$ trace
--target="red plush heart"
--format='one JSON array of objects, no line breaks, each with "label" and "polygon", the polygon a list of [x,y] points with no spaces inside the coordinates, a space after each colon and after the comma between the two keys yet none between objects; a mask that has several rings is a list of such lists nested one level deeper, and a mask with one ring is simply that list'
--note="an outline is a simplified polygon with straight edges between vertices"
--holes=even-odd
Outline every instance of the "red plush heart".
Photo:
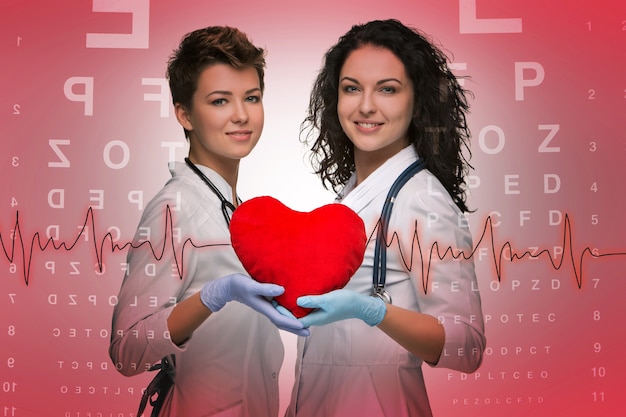
[{"label": "red plush heart", "polygon": [[289,310],[297,317],[304,317],[311,309],[299,307],[295,300],[302,295],[314,295],[321,294],[344,287],[363,261],[366,243],[364,223],[356,213],[346,206],[339,204],[331,204],[320,207],[310,212],[300,212],[291,209],[272,197],[265,196],[254,198],[243,203],[234,211],[230,225],[232,246],[250,276],[260,282],[277,284],[285,287],[285,292],[276,298],[277,302]]}]

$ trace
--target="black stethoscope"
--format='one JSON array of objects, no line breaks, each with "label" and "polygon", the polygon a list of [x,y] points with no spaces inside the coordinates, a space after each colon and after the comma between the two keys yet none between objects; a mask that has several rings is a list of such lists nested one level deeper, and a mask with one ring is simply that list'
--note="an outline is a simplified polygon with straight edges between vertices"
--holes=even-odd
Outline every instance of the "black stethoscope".
[{"label": "black stethoscope", "polygon": [[391,212],[397,196],[400,190],[406,183],[411,178],[425,167],[426,161],[420,158],[404,170],[393,183],[388,193],[382,209],[376,240],[374,254],[372,294],[371,295],[382,299],[386,304],[392,304],[392,299],[389,293],[385,290],[386,272],[386,250],[387,246],[386,241],[388,226],[391,216]]},{"label": "black stethoscope", "polygon": [[[229,226],[231,217],[230,213],[234,212],[235,208],[236,208],[231,202],[227,200],[219,190],[200,169],[193,164],[188,158],[184,158],[185,162],[192,170],[195,174],[199,176],[202,180],[213,192],[221,201],[221,207],[222,213],[226,222],[227,226]],[[237,197],[239,204],[242,201]]]}]

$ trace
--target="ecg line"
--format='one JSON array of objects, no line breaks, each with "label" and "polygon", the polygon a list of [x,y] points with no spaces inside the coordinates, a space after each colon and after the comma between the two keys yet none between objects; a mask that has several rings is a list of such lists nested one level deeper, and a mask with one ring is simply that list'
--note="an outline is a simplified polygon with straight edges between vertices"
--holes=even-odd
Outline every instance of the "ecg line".
[{"label": "ecg line", "polygon": [[139,243],[127,242],[121,245],[114,243],[111,232],[106,233],[98,245],[94,215],[92,207],[88,209],[82,227],[75,240],[69,245],[65,242],[57,242],[51,237],[46,239],[45,243],[42,243],[42,238],[39,232],[34,233],[30,240],[29,255],[26,259],[26,245],[21,230],[19,219],[19,212],[16,212],[16,220],[11,238],[12,242],[10,255],[0,231],[0,243],[7,259],[10,263],[14,263],[16,246],[16,241],[19,241],[23,263],[22,267],[24,282],[28,286],[30,279],[30,272],[35,245],[43,252],[50,246],[57,251],[63,249],[69,252],[77,245],[85,230],[90,229],[99,272],[103,271],[105,242],[109,239],[111,246],[111,254],[117,250],[121,251],[129,247],[138,248],[144,245],[148,245],[156,261],[160,261],[164,256],[169,240],[178,274],[181,279],[184,275],[184,269],[182,259],[184,259],[184,250],[187,244],[191,244],[194,248],[199,248],[215,246],[230,246],[230,243],[197,245],[188,237],[183,243],[180,263],[176,254],[176,245],[174,239],[172,214],[169,205],[167,205],[165,215],[165,224],[162,249],[158,253],[150,241],[146,240]]},{"label": "ecg line", "polygon": [[[521,260],[525,258],[536,259],[547,255],[554,270],[558,271],[563,267],[566,257],[569,256],[577,287],[581,290],[583,282],[583,267],[585,255],[589,255],[595,258],[615,256],[626,256],[626,252],[618,252],[599,254],[594,254],[590,247],[585,247],[580,254],[579,262],[577,267],[574,249],[571,221],[567,212],[564,217],[564,224],[562,246],[562,252],[558,261],[553,259],[548,249],[544,249],[535,254],[528,250],[524,251],[521,255],[515,252],[510,242],[506,241],[497,253],[491,215],[487,217],[480,237],[469,254],[465,256],[465,251],[461,250],[455,253],[450,245],[441,254],[439,245],[436,241],[431,245],[427,263],[424,262],[425,257],[422,250],[418,232],[418,223],[416,219],[411,246],[411,255],[408,262],[402,252],[399,236],[397,232],[393,233],[391,239],[384,244],[389,248],[396,239],[402,261],[407,270],[412,271],[413,267],[413,256],[415,245],[417,245],[422,269],[422,290],[427,293],[430,276],[431,264],[435,255],[441,261],[448,255],[456,260],[462,257],[467,261],[473,257],[488,233],[490,237],[490,245],[498,283],[502,278],[502,261],[507,260],[511,263],[515,260]],[[510,254],[508,259],[504,256],[507,247]],[[380,226],[379,222],[376,228]]]},{"label": "ecg line", "polygon": [[[411,244],[411,255],[407,260],[403,254],[398,233],[394,231],[390,240],[384,243],[388,248],[396,241],[403,264],[410,272],[413,268],[415,245],[418,249],[422,275],[422,290],[427,293],[431,269],[431,264],[435,256],[442,261],[449,255],[456,260],[462,257],[467,261],[473,257],[488,233],[490,237],[489,244],[498,281],[502,280],[502,264],[504,260],[511,262],[525,258],[536,259],[547,255],[554,270],[560,270],[569,256],[578,289],[582,289],[583,279],[583,265],[586,254],[596,258],[614,256],[626,256],[626,253],[619,252],[599,254],[594,254],[589,246],[582,250],[577,266],[570,217],[565,213],[562,246],[562,252],[558,260],[553,259],[548,249],[544,249],[535,254],[528,250],[520,254],[514,251],[512,244],[507,240],[497,252],[493,224],[490,215],[486,220],[480,237],[468,255],[462,250],[455,251],[449,245],[442,253],[438,241],[431,244],[426,263],[418,231],[418,223],[416,219]],[[184,276],[183,260],[185,247],[190,244],[195,248],[219,246],[230,246],[230,243],[224,243],[197,245],[188,237],[182,244],[181,257],[180,262],[176,254],[176,245],[174,239],[172,213],[168,204],[165,213],[165,223],[163,243],[158,252],[149,240],[138,243],[128,242],[121,244],[114,243],[111,232],[106,233],[98,244],[96,237],[96,229],[93,209],[89,207],[80,231],[73,242],[69,245],[65,242],[57,242],[51,237],[42,242],[41,234],[37,232],[33,234],[28,249],[28,258],[26,257],[27,247],[20,225],[19,212],[16,212],[15,226],[11,235],[12,244],[9,251],[0,232],[0,243],[8,261],[13,264],[16,256],[16,245],[20,248],[23,262],[22,269],[25,285],[29,285],[33,253],[36,245],[42,253],[50,246],[57,251],[62,250],[71,251],[78,243],[85,230],[91,229],[94,250],[99,271],[103,271],[105,245],[107,240],[110,242],[110,252],[123,251],[128,247],[137,248],[148,245],[155,260],[159,261],[163,258],[169,242],[180,279]],[[370,236],[370,241],[380,226],[380,220]],[[507,249],[511,256],[507,259],[505,253]]]}]

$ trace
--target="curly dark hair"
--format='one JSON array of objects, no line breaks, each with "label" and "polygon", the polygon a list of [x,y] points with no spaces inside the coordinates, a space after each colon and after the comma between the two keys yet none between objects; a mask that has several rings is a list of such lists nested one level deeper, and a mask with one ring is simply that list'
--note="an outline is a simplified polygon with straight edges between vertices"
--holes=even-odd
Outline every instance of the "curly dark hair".
[{"label": "curly dark hair", "polygon": [[465,148],[471,157],[469,146],[470,133],[466,121],[466,114],[469,108],[466,95],[471,93],[461,87],[449,68],[446,55],[417,30],[406,26],[396,19],[372,21],[368,23],[354,26],[333,46],[326,52],[323,65],[313,85],[307,115],[301,126],[301,134],[308,131],[303,142],[311,145],[311,159],[315,173],[319,175],[325,188],[330,185],[335,192],[348,180],[355,169],[353,145],[342,129],[337,112],[340,72],[345,61],[351,52],[365,45],[386,48],[396,55],[402,62],[413,85],[415,109],[407,136],[419,155],[426,160],[427,168],[439,179],[461,211],[467,212],[465,178],[471,166],[463,154]]},{"label": "curly dark hair", "polygon": [[[264,72],[266,64],[265,58],[266,52],[263,48],[255,46],[243,32],[236,28],[225,26],[209,26],[186,34],[181,41],[179,46],[172,54],[169,59],[166,74],[169,83],[173,104],[178,103],[190,110],[192,106],[192,98],[197,88],[198,80],[202,71],[208,66],[219,63],[227,64],[236,69],[251,67],[255,68],[258,74],[261,92],[264,92]],[[185,136],[189,138],[189,132],[185,130]]]}]

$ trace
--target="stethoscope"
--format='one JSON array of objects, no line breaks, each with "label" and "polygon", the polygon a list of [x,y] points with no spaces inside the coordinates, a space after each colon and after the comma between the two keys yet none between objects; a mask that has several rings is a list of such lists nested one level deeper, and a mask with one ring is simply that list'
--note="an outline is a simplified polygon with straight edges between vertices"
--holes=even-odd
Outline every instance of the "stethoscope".
[{"label": "stethoscope", "polygon": [[[231,214],[236,208],[231,202],[227,200],[219,190],[200,169],[193,164],[188,158],[184,158],[185,162],[192,170],[195,174],[199,176],[202,180],[213,192],[221,201],[221,209],[227,226],[229,226],[231,217],[229,210]],[[242,201],[237,197],[239,204]]]},{"label": "stethoscope", "polygon": [[392,300],[391,295],[385,290],[386,272],[386,250],[387,246],[386,241],[388,226],[391,216],[393,205],[400,190],[408,180],[425,167],[426,161],[420,158],[402,172],[394,182],[389,191],[382,209],[379,225],[376,238],[374,254],[372,296],[380,298],[387,304],[391,304]]}]

